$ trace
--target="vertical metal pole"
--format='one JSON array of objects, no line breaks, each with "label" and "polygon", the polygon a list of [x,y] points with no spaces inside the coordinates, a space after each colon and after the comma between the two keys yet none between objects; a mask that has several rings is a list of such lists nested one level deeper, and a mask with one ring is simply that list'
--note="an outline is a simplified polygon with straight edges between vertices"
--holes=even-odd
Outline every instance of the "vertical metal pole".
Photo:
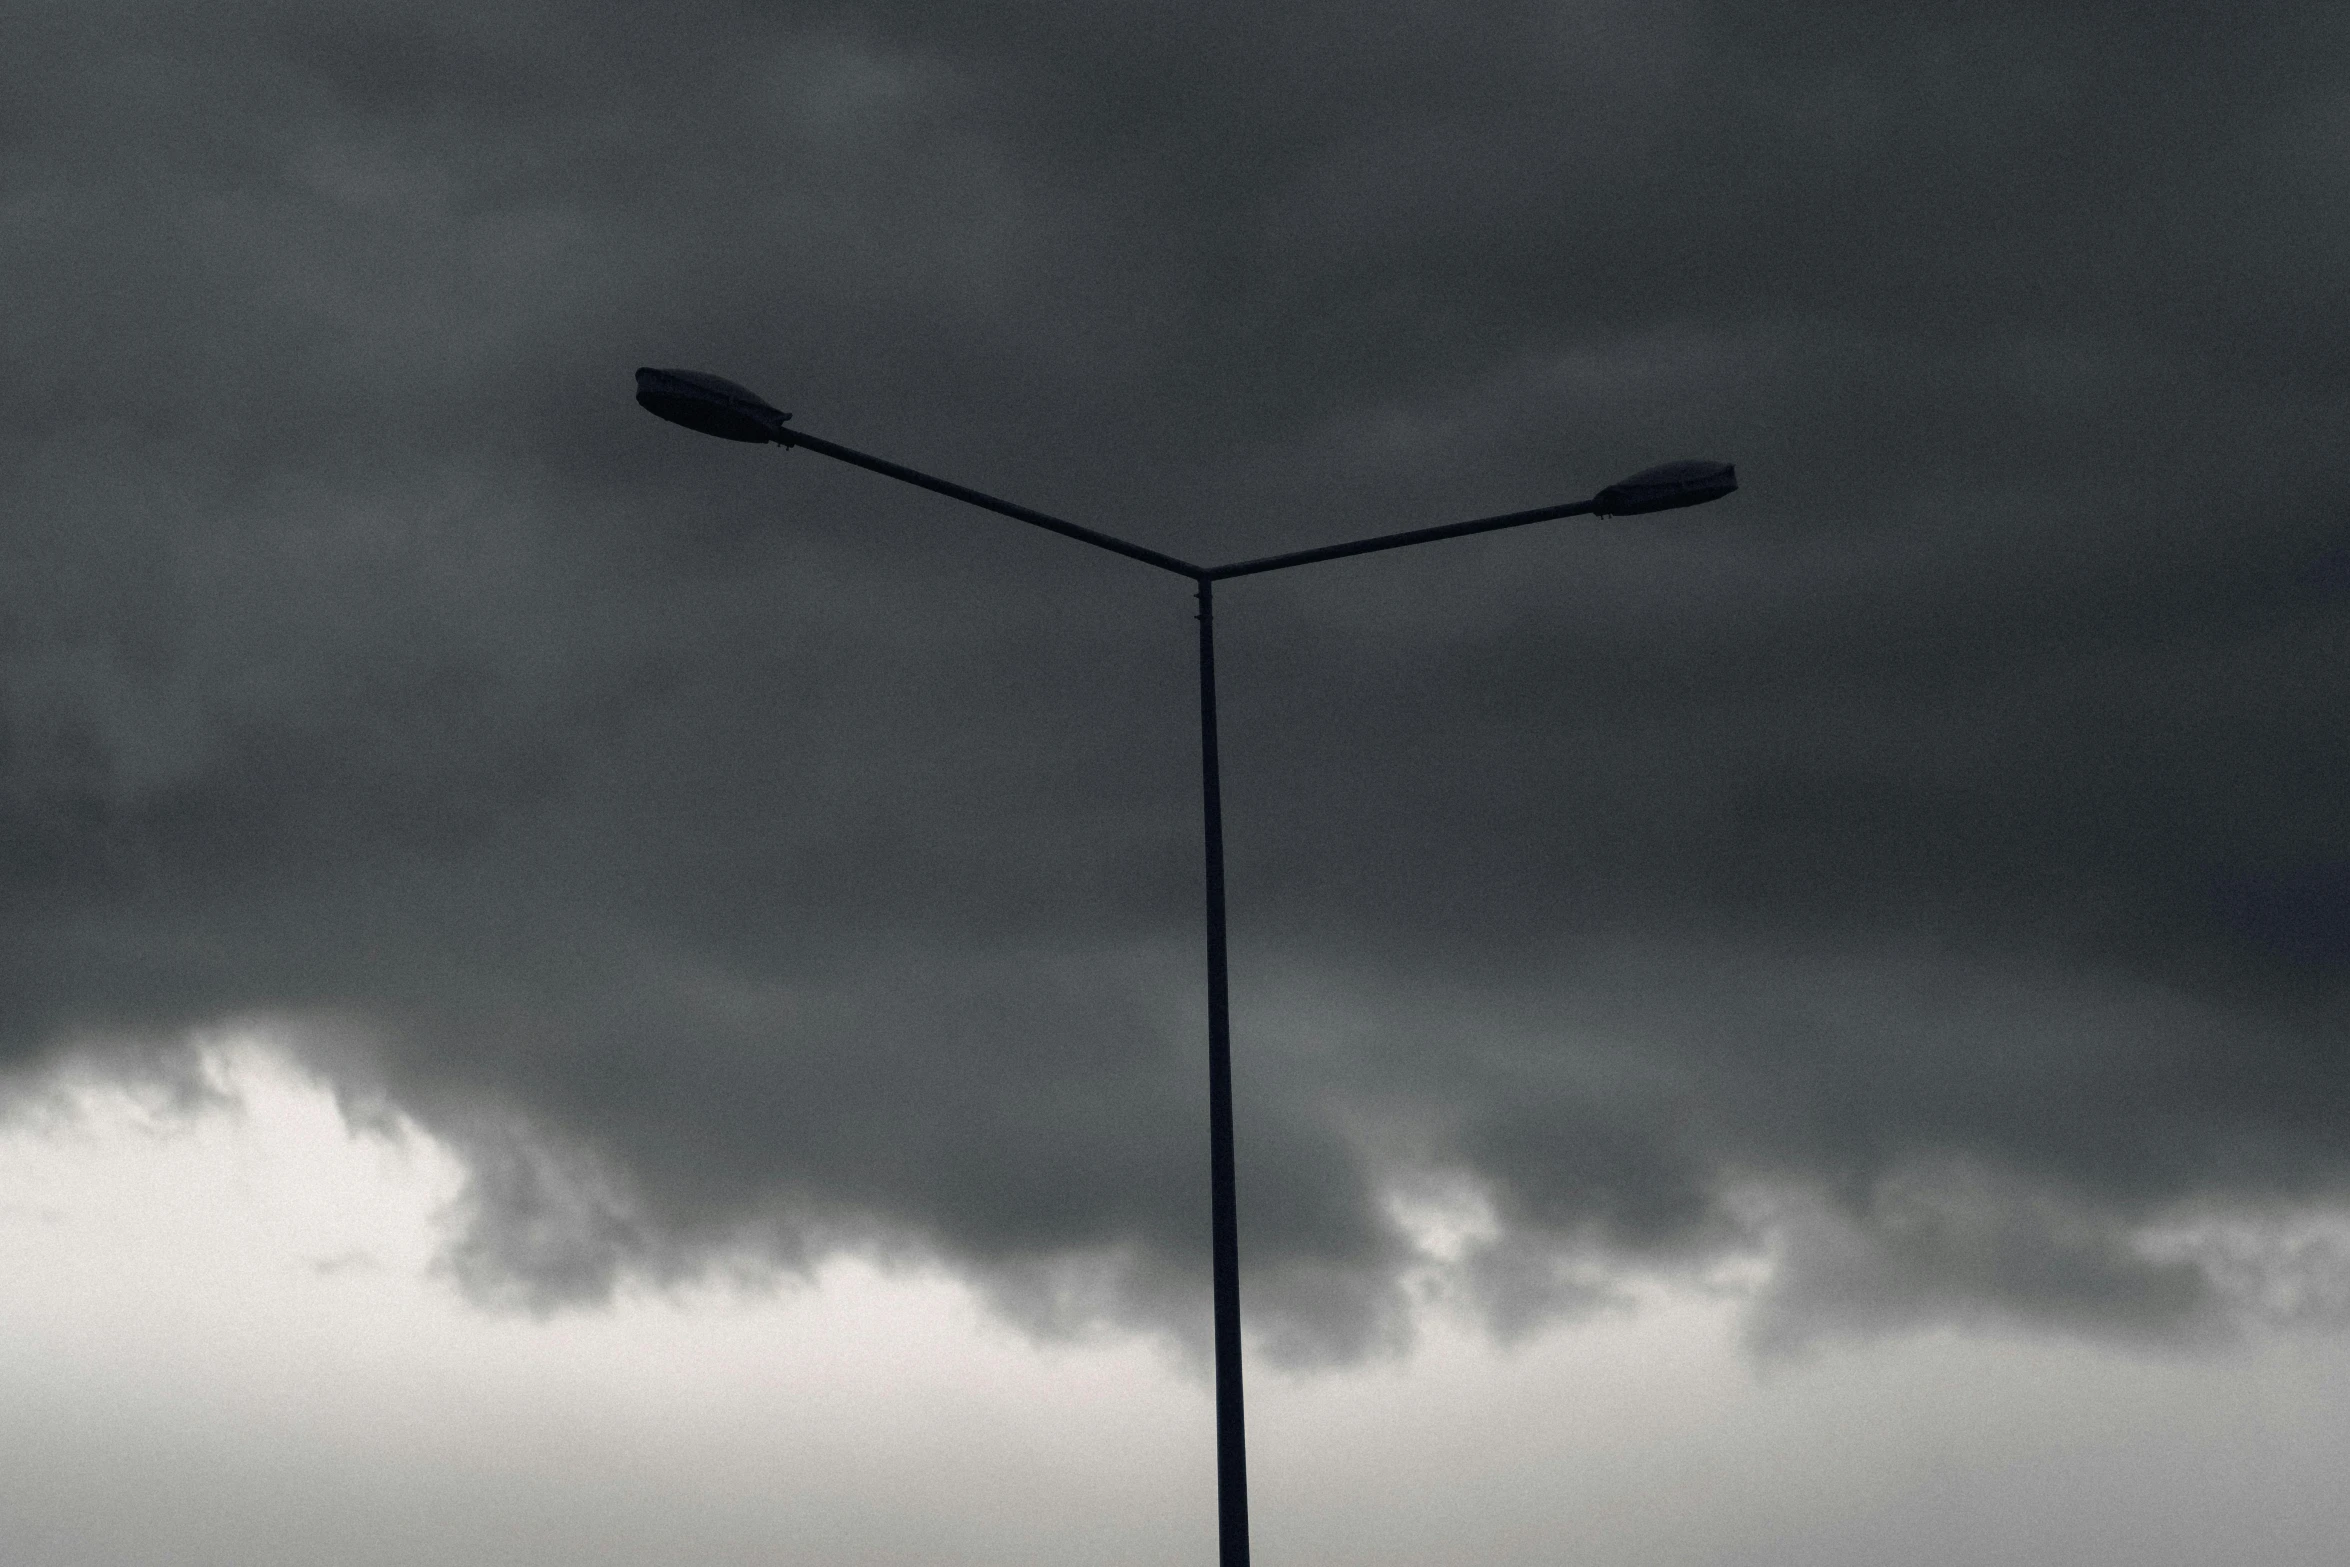
[{"label": "vertical metal pole", "polygon": [[1249,1560],[1239,1294],[1223,847],[1214,668],[1212,582],[1203,576],[1198,583],[1199,650],[1206,904],[1212,1236],[1212,1282],[1216,1389],[1220,1567],[1247,1567]]}]

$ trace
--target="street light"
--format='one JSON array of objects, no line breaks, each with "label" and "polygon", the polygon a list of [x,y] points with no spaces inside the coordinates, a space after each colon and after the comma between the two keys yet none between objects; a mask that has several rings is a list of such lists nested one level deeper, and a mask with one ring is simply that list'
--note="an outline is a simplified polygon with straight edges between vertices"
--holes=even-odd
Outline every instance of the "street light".
[{"label": "street light", "polygon": [[1675,461],[1640,471],[1584,500],[1209,567],[1197,565],[787,427],[790,416],[734,382],[701,372],[644,368],[637,370],[637,402],[661,418],[724,439],[807,449],[1183,576],[1195,584],[1198,608],[1200,720],[1205,870],[1211,1148],[1212,1280],[1217,1408],[1220,1567],[1247,1567],[1248,1547],[1223,853],[1213,640],[1213,584],[1222,580],[1578,515],[1628,516],[1698,505],[1737,489],[1732,465],[1705,461]]}]

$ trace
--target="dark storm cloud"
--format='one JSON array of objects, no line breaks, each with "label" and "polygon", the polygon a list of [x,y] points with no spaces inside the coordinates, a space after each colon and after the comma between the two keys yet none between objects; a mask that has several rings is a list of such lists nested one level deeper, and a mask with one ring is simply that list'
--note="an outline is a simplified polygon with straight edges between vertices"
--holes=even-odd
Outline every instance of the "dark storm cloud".
[{"label": "dark storm cloud", "polygon": [[1788,1259],[1757,1323],[1767,1338],[1961,1312],[2161,1336],[2209,1326],[2226,1270],[2147,1239],[2183,1212],[2275,1212],[2341,1195],[2350,533],[2337,450],[2350,360],[2345,29],[2331,8],[1219,7],[1113,18],[1084,7],[396,6],[22,8],[5,70],[6,534],[0,541],[0,1047],[22,1063],[88,1039],[291,1017],[350,1095],[404,1106],[465,1150],[476,1178],[452,1267],[482,1293],[544,1307],[745,1255],[793,1265],[836,1245],[919,1248],[972,1270],[1029,1321],[1192,1320],[1203,1237],[1188,605],[1179,582],[799,456],[698,442],[628,403],[635,364],[699,364],[747,380],[807,425],[1194,558],[1217,559],[1565,498],[1682,451],[1738,460],[1747,491],[1684,518],[1490,538],[1233,586],[1222,596],[1247,1252],[1257,1319],[1287,1354],[1346,1353],[1393,1336],[1433,1244],[1389,1211],[1414,1182],[1452,1182],[1490,1209],[1447,1275],[1505,1330],[1604,1294],[1608,1258],[1688,1269],[1777,1239]]}]

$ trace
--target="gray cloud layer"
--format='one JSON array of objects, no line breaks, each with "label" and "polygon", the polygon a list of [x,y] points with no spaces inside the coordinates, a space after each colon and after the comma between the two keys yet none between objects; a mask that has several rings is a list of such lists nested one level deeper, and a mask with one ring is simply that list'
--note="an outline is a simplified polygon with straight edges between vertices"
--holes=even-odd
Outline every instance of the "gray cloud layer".
[{"label": "gray cloud layer", "polygon": [[1388,1204],[1416,1180],[1479,1192],[1494,1221],[1449,1274],[1505,1328],[1588,1299],[1614,1258],[1681,1267],[1783,1237],[1766,1333],[1961,1312],[2159,1336],[2206,1327],[2226,1304],[2215,1266],[2147,1248],[2149,1225],[2334,1200],[2347,1175],[2343,976],[2350,959],[2350,535],[2338,446],[2349,364],[2346,31],[2334,8],[1558,6],[1202,8],[1116,20],[1084,6],[174,7],[19,7],[1,101],[5,512],[0,557],[0,1060],[233,1017],[293,1017],[357,1106],[384,1096],[460,1142],[478,1173],[458,1270],[483,1292],[548,1305],[731,1258],[912,1245],[967,1264],[1038,1323],[1192,1320],[1204,1247],[1189,606],[1179,582],[810,458],[699,442],[630,405],[635,364],[696,364],[742,378],[826,433],[1196,558],[1220,559],[1572,497],[1663,456],[1732,457],[1748,490],[1705,513],[1508,535],[1230,586],[1222,596],[1247,1254],[1258,1319],[1291,1354],[1347,1354],[1392,1333],[1424,1257]]}]

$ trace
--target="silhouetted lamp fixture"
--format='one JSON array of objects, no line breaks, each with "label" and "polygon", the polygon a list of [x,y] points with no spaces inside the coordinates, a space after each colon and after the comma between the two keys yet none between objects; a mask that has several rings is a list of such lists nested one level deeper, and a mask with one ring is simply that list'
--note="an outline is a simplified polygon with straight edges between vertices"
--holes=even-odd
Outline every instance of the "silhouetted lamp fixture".
[{"label": "silhouetted lamp fixture", "polygon": [[1657,512],[1700,504],[1725,496],[1737,488],[1733,465],[1699,460],[1684,460],[1653,466],[1601,490],[1593,499],[1592,512],[1605,518]]},{"label": "silhouetted lamp fixture", "polygon": [[1213,584],[1221,580],[1577,515],[1630,516],[1691,506],[1722,498],[1737,489],[1733,466],[1689,459],[1645,469],[1583,500],[1206,568],[787,427],[788,416],[737,383],[702,372],[645,368],[636,371],[638,403],[663,419],[718,438],[807,449],[1183,576],[1195,584],[1198,607],[1202,779],[1206,898],[1213,1301],[1218,1431],[1220,1567],[1247,1567],[1248,1541],[1231,1093],[1224,877],[1214,673]]},{"label": "silhouetted lamp fixture", "polygon": [[789,414],[776,409],[746,387],[717,376],[694,371],[641,369],[637,373],[637,402],[657,416],[702,433],[736,441],[763,443],[778,441]]}]

